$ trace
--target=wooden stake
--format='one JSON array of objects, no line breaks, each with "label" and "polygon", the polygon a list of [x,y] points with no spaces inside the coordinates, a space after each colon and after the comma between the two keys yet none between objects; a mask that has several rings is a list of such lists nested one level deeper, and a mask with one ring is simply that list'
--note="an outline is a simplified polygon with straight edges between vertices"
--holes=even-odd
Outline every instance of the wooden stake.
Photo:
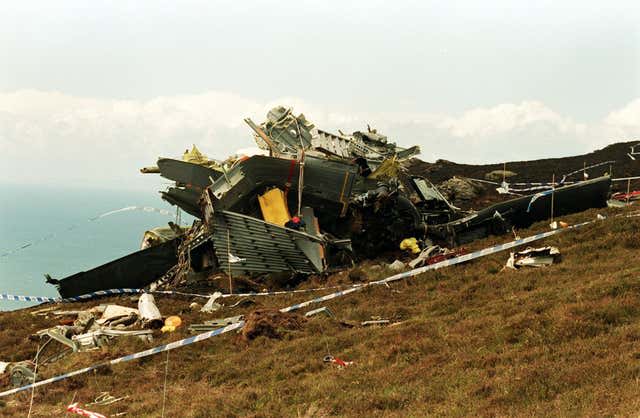
[{"label": "wooden stake", "polygon": [[231,294],[233,293],[232,284],[232,275],[231,260],[231,256],[230,247],[231,249],[230,242],[230,233],[228,227],[227,230],[227,234],[228,252],[228,256],[229,276],[229,293]]},{"label": "wooden stake", "polygon": [[552,186],[551,205],[551,223],[553,223],[554,215],[554,204],[555,184],[555,174],[553,174],[552,179]]}]

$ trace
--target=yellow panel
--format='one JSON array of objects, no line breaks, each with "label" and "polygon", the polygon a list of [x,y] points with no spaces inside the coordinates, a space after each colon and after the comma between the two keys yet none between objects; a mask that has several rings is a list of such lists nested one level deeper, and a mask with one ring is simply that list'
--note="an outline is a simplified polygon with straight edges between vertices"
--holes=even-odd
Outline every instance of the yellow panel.
[{"label": "yellow panel", "polygon": [[282,226],[291,218],[287,205],[284,192],[278,188],[274,188],[259,196],[258,197],[259,202],[264,220],[270,223]]},{"label": "yellow panel", "polygon": [[373,173],[368,176],[369,179],[375,179],[392,178],[397,177],[400,170],[400,164],[395,156],[384,160],[380,165]]}]

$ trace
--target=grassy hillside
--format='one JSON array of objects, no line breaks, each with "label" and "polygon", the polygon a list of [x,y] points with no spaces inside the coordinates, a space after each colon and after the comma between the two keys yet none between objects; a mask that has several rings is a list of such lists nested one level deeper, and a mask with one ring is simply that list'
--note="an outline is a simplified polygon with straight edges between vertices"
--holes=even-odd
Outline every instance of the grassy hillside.
[{"label": "grassy hillside", "polygon": [[[228,334],[176,350],[165,353],[90,373],[36,389],[32,416],[70,416],[63,412],[72,399],[88,404],[103,390],[127,399],[111,405],[87,407],[110,416],[123,411],[133,417],[161,416],[165,370],[167,366],[166,417],[397,416],[577,416],[636,415],[640,405],[640,273],[640,218],[612,218],[617,210],[593,210],[563,219],[571,223],[594,219],[599,212],[610,217],[577,231],[568,231],[540,242],[559,246],[563,261],[547,268],[500,271],[509,254],[502,253],[427,274],[386,287],[380,286],[325,303],[339,320],[321,315],[306,319],[281,318],[289,329],[275,327],[276,335],[247,339],[241,334]],[[0,360],[22,360],[35,354],[36,343],[27,339],[28,334],[56,323],[54,318],[35,318],[25,310],[0,314]],[[180,314],[187,324],[269,308],[278,308],[309,299],[310,295],[253,298],[258,304],[247,308],[227,308],[213,315],[189,311],[190,298],[159,296],[155,299],[164,315]],[[73,354],[41,370],[43,378],[150,347],[139,341],[123,339],[97,352]],[[353,272],[315,279],[301,286],[310,287],[384,277],[391,272],[367,263]],[[0,416],[26,416],[30,392],[0,399]],[[393,326],[366,328],[350,325],[374,316],[392,320]],[[124,297],[64,306],[71,310],[109,301],[135,307],[130,297]],[[189,336],[185,326],[174,333],[157,337],[154,345]],[[355,364],[343,369],[322,361],[327,353]],[[506,235],[476,242],[469,248],[477,249],[512,239]],[[523,237],[548,228],[544,222],[519,232]],[[258,329],[256,334],[269,334],[272,330]]]},{"label": "grassy hillside", "polygon": [[[587,170],[587,174],[592,178],[611,172],[613,178],[623,178],[640,176],[640,161],[630,159],[627,154],[630,150],[630,146],[639,142],[632,141],[612,144],[602,149],[587,154],[560,158],[554,158],[526,161],[507,162],[506,166],[502,164],[468,165],[442,160],[431,163],[415,159],[410,160],[407,166],[410,173],[414,175],[424,176],[434,183],[439,184],[455,176],[485,180],[485,174],[495,171],[502,171],[504,167],[509,171],[516,173],[514,177],[509,177],[508,182],[512,183],[525,182],[551,182],[554,175],[557,182],[563,175],[585,167],[611,161],[613,162]],[[514,195],[501,195],[497,193],[494,186],[487,184],[475,183],[480,192],[478,196],[470,201],[457,201],[456,205],[464,209],[471,209],[478,210],[499,202],[514,198]],[[612,183],[612,192],[626,192],[629,185],[631,191],[640,189],[640,180],[635,179],[627,185],[627,181],[617,181]],[[582,179],[582,173],[577,173],[567,179],[569,182]]]}]

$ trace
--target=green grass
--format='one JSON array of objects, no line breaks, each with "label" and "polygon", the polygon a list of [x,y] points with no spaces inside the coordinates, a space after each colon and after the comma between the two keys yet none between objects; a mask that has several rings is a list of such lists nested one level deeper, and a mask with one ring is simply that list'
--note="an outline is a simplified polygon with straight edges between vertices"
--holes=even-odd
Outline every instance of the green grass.
[{"label": "green grass", "polygon": [[[221,336],[170,352],[166,413],[170,417],[268,417],[381,416],[387,417],[462,416],[624,416],[637,414],[640,403],[640,271],[638,260],[640,218],[612,220],[613,210],[594,210],[563,218],[572,224],[595,217],[596,213],[607,213],[610,218],[577,231],[569,231],[539,242],[560,247],[563,262],[543,269],[501,270],[509,254],[501,253],[383,287],[371,288],[325,303],[340,320],[356,322],[376,316],[393,320],[398,325],[372,328],[350,327],[322,315],[311,318],[298,329],[281,330],[279,339],[260,337],[249,341],[237,334]],[[36,389],[33,416],[62,416],[72,398],[86,404],[102,391],[130,399],[105,407],[88,408],[108,415],[121,412],[137,417],[160,416],[166,355],[162,353]],[[20,360],[35,353],[36,344],[26,338],[33,331],[56,324],[54,319],[34,318],[25,311],[0,313],[0,360]],[[180,314],[187,324],[262,308],[282,307],[311,298],[311,294],[254,299],[259,305],[249,309],[229,309],[209,315],[188,311],[189,298],[156,297],[164,315]],[[123,339],[97,352],[73,354],[41,370],[44,378],[149,347],[135,339]],[[354,272],[311,280],[303,286],[348,283],[366,276],[370,281],[390,273],[367,261]],[[1,399],[1,416],[24,416],[29,396],[15,396]],[[321,360],[328,353],[355,364],[342,370]],[[112,301],[134,307],[129,298],[114,298],[68,306],[72,309]],[[188,336],[185,326],[172,334],[158,336],[154,345]],[[470,249],[479,249],[511,238],[495,236],[472,244]],[[540,223],[519,234],[524,237],[547,229],[546,223]]]}]

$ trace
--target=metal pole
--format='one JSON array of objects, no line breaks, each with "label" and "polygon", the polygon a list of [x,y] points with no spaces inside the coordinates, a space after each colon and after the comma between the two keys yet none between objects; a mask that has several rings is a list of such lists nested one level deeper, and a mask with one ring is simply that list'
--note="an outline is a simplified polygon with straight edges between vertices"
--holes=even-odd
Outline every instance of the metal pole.
[{"label": "metal pole", "polygon": [[630,193],[630,184],[631,180],[629,178],[627,186],[627,192],[626,203],[627,207],[629,205]]}]

